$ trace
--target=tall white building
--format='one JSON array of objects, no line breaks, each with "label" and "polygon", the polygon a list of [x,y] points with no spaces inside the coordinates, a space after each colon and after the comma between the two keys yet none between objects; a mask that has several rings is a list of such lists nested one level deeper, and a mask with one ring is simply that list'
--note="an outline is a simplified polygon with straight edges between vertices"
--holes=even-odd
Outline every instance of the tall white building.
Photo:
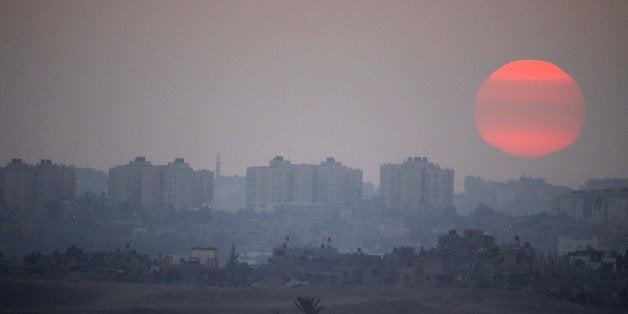
[{"label": "tall white building", "polygon": [[436,164],[429,162],[426,157],[408,157],[407,160],[400,164],[387,163],[380,166],[380,193],[383,198],[385,207],[393,209],[414,210],[430,208],[443,208],[453,206],[453,195],[454,173],[453,169],[443,168]]},{"label": "tall white building", "polygon": [[319,165],[299,164],[293,164],[288,161],[284,160],[282,156],[277,156],[269,162],[269,166],[263,166],[247,167],[246,183],[247,207],[269,212],[280,206],[317,203],[332,204],[345,204],[357,202],[361,198],[362,178],[362,171],[358,169],[350,169],[330,157]]},{"label": "tall white building", "polygon": [[320,163],[320,165],[315,166],[314,179],[314,201],[319,203],[336,204],[348,204],[357,202],[361,199],[362,195],[363,172],[359,169],[349,168],[336,161],[333,157],[328,157],[325,161]]},{"label": "tall white building", "polygon": [[172,206],[176,209],[199,207],[204,204],[211,203],[213,199],[213,191],[214,183],[213,172],[208,170],[193,170],[183,158],[178,158],[166,165],[153,165],[143,157],[139,157],[125,165],[119,165],[109,169],[109,182],[108,189],[110,197],[118,203],[145,207],[158,206]]},{"label": "tall white building", "polygon": [[121,204],[138,205],[146,207],[161,205],[162,199],[162,178],[160,168],[153,165],[143,157],[139,157],[125,165],[119,165],[114,167],[109,170],[108,181],[108,195],[116,202]]}]

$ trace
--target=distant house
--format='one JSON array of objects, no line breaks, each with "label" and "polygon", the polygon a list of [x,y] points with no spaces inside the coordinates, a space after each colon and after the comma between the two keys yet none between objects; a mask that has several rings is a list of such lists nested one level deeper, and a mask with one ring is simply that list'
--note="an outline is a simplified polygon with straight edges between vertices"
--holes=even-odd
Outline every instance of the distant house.
[{"label": "distant house", "polygon": [[558,255],[561,256],[566,255],[570,252],[581,251],[591,248],[594,249],[598,249],[598,241],[596,237],[594,237],[591,239],[574,239],[570,237],[560,236],[558,238]]},{"label": "distant house", "polygon": [[214,247],[194,247],[190,250],[192,251],[192,256],[197,260],[200,265],[206,265],[210,268],[219,268],[218,259],[218,249]]},{"label": "distant house", "polygon": [[160,258],[160,263],[167,264],[184,264],[199,265],[213,269],[219,269],[218,249],[214,247],[193,247],[191,250],[191,254],[183,255],[165,255]]}]

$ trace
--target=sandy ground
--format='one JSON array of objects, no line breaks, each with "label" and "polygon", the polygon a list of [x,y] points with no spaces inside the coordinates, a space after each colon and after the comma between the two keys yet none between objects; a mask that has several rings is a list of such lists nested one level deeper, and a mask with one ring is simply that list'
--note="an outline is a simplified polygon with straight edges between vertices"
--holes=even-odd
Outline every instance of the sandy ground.
[{"label": "sandy ground", "polygon": [[297,296],[313,295],[322,299],[320,304],[325,307],[322,313],[471,313],[620,313],[610,310],[568,302],[557,301],[545,296],[517,291],[465,288],[423,287],[410,289],[398,287],[361,285],[339,289],[325,289],[309,287],[287,288],[280,284],[274,284],[253,288],[233,288],[181,285],[138,284],[113,282],[19,280],[0,280],[0,312],[5,313],[230,313],[299,313],[293,303]]}]

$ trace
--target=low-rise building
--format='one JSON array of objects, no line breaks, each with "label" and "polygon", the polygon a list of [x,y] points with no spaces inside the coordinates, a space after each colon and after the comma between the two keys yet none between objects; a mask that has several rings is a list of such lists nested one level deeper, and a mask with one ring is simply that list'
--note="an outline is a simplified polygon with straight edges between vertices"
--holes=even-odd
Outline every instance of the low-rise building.
[{"label": "low-rise building", "polygon": [[570,237],[562,236],[558,236],[558,255],[561,256],[567,255],[570,252],[581,251],[589,249],[598,249],[598,238],[594,237],[590,239],[574,239]]},{"label": "low-rise building", "polygon": [[330,237],[326,242],[317,247],[313,246],[303,247],[291,247],[287,242],[280,246],[273,249],[273,254],[269,264],[262,266],[262,270],[273,277],[283,278],[289,282],[287,283],[326,286],[341,286],[351,284],[393,284],[395,274],[384,266],[382,256],[363,254],[359,248],[357,253],[341,253],[332,245]]},{"label": "low-rise building", "polygon": [[219,264],[218,249],[214,247],[193,247],[190,254],[178,255],[166,255],[160,256],[159,263],[162,264],[171,264],[176,265],[180,264],[197,265],[211,269],[219,269]]},{"label": "low-rise building", "polygon": [[218,253],[218,249],[214,247],[192,247],[191,252],[192,256],[197,260],[200,265],[205,265],[210,268],[218,268],[219,266]]}]

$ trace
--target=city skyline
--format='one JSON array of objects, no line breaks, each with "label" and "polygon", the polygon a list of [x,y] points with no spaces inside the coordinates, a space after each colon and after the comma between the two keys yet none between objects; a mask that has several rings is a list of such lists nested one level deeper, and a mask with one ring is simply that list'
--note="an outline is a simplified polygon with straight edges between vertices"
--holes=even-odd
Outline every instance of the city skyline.
[{"label": "city skyline", "polygon": [[[6,51],[0,62],[2,86],[0,96],[0,159],[21,158],[30,163],[42,158],[105,170],[141,155],[160,165],[177,157],[185,157],[193,168],[213,169],[216,153],[221,153],[223,173],[244,175],[247,166],[262,164],[277,154],[298,162],[314,163],[331,156],[351,167],[363,169],[365,181],[378,183],[380,163],[401,163],[408,156],[424,156],[456,171],[455,189],[460,192],[465,175],[475,175],[499,181],[526,175],[546,178],[547,182],[578,188],[589,178],[628,177],[626,134],[628,127],[623,120],[628,114],[626,76],[628,48],[623,37],[627,30],[628,3],[618,2],[595,3],[582,1],[530,2],[360,2],[307,3],[303,2],[190,2],[183,6],[168,2],[92,3],[65,1],[51,3],[6,1],[0,4],[0,35]],[[507,62],[520,59],[539,59],[554,63],[570,74],[582,89],[586,102],[586,119],[578,140],[564,150],[539,159],[523,159],[507,156],[483,142],[473,122],[473,98],[484,79]]]}]

